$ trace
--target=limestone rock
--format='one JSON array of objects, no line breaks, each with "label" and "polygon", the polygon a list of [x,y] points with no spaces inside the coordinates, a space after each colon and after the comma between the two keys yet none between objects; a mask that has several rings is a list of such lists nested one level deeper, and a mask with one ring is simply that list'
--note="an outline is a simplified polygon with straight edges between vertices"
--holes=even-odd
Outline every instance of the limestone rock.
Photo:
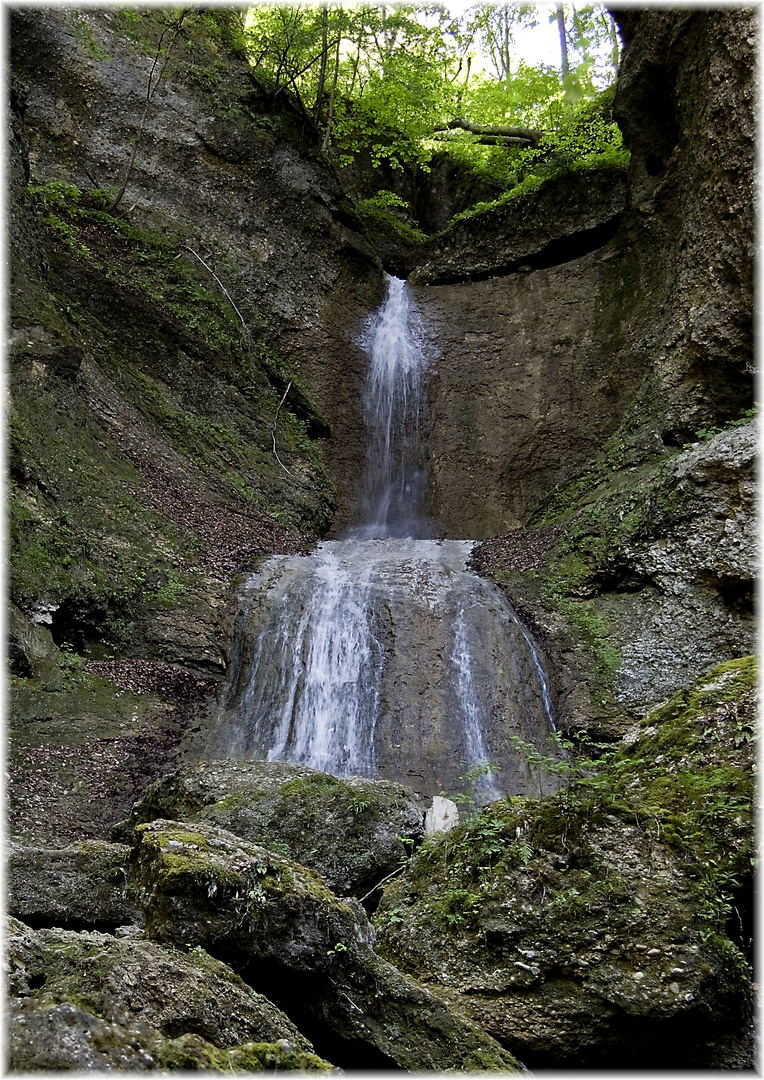
[{"label": "limestone rock", "polygon": [[220,829],[161,820],[137,827],[132,870],[150,936],[163,944],[193,943],[224,957],[250,981],[266,970],[274,981],[300,979],[310,990],[299,1003],[290,995],[291,1006],[329,1028],[355,1055],[409,1070],[498,1068],[508,1072],[521,1068],[516,1060],[476,1026],[453,1012],[440,1000],[377,957],[370,946],[374,935],[359,905],[350,906],[333,895],[311,871]]},{"label": "limestone rock", "polygon": [[156,1069],[228,1073],[232,1071],[306,1071],[335,1072],[330,1063],[309,1052],[297,1049],[286,1039],[275,1043],[252,1042],[221,1050],[198,1035],[186,1034],[168,1040],[138,1021],[128,1026],[108,1022],[80,1007],[70,1003],[51,1005],[45,1002],[13,999],[9,1004],[6,1033],[7,1066],[11,1072],[83,1071],[144,1071]]},{"label": "limestone rock", "polygon": [[116,926],[137,921],[138,913],[129,892],[127,878],[129,847],[95,840],[85,840],[69,847],[56,849],[10,844],[6,869],[7,908],[10,914],[39,925]]},{"label": "limestone rock", "polygon": [[151,1033],[110,1023],[71,1003],[50,1005],[31,1000],[22,1001],[12,1000],[9,1004],[6,1038],[7,1066],[11,1072],[66,1071],[115,1070],[146,1071],[157,1067],[148,1047],[153,1041]]},{"label": "limestone rock", "polygon": [[448,832],[459,824],[459,815],[457,806],[452,800],[439,796],[434,796],[432,805],[427,811],[425,817],[425,832],[427,836]]},{"label": "limestone rock", "polygon": [[10,995],[15,998],[35,1001],[42,1008],[61,1007],[72,1003],[110,1024],[126,1029],[137,1026],[167,1038],[190,1033],[221,1049],[249,1042],[272,1043],[285,1039],[293,1050],[311,1054],[312,1047],[283,1013],[244,983],[229,967],[199,949],[162,947],[150,941],[121,938],[98,932],[75,932],[57,929],[32,930],[14,919],[9,919],[6,935]]},{"label": "limestone rock", "polygon": [[162,817],[213,825],[289,857],[319,873],[328,887],[338,895],[364,897],[408,855],[404,840],[416,841],[423,833],[424,806],[417,795],[397,784],[360,778],[339,779],[307,768],[281,763],[229,760],[207,760],[185,767],[153,784],[134,808],[129,819],[115,828],[115,834],[127,840],[136,825]]},{"label": "limestone rock", "polygon": [[381,954],[466,1013],[534,1069],[557,1068],[571,1061],[588,1068],[671,1068],[750,1068],[750,973],[744,959],[751,931],[743,928],[751,913],[752,742],[757,710],[754,660],[750,658],[721,665],[692,688],[652,711],[609,764],[588,763],[581,782],[551,798],[501,800],[443,838],[425,842],[400,876],[389,883],[374,919]]},{"label": "limestone rock", "polygon": [[626,706],[639,712],[686,685],[721,660],[751,653],[755,640],[753,593],[758,554],[756,491],[757,424],[751,424],[720,434],[683,454],[651,491],[657,518],[651,534],[627,539],[623,547],[624,568],[646,583],[641,593],[614,596],[607,606],[613,613],[614,637],[622,651],[622,663],[615,681],[618,698]]},{"label": "limestone rock", "polygon": [[626,179],[624,170],[616,166],[597,170],[584,170],[558,178],[523,196],[452,223],[420,248],[417,265],[409,276],[413,285],[433,285],[474,280],[506,274],[519,268],[529,270],[570,260],[604,244],[615,231],[626,204]]}]

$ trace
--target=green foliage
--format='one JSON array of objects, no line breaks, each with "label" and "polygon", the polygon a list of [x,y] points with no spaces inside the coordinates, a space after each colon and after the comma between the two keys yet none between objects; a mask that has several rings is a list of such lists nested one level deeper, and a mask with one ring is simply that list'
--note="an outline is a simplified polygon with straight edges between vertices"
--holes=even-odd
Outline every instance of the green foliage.
[{"label": "green foliage", "polygon": [[549,119],[538,147],[517,148],[483,147],[478,145],[475,136],[467,135],[461,146],[455,141],[448,144],[449,153],[469,166],[486,181],[503,186],[507,189],[492,202],[481,202],[456,216],[456,220],[464,219],[514,200],[537,188],[547,180],[581,170],[611,167],[624,168],[628,165],[630,154],[624,146],[620,130],[609,115],[613,94],[608,90],[598,95],[594,101],[587,99],[577,109],[560,109],[558,101],[546,102]]},{"label": "green foliage", "polygon": [[383,189],[378,191],[376,195],[362,201],[356,205],[356,210],[371,208],[401,208],[405,210],[409,209],[409,204],[403,198],[392,191]]},{"label": "green foliage", "polygon": [[[341,165],[363,149],[374,164],[414,165],[426,170],[433,152],[443,148],[493,182],[512,189],[556,154],[554,169],[589,166],[601,160],[624,162],[625,155],[612,119],[596,121],[591,112],[604,78],[595,61],[602,56],[602,39],[613,27],[591,8],[568,15],[571,46],[577,55],[577,66],[562,82],[556,68],[516,63],[512,26],[534,20],[530,5],[520,5],[515,12],[495,6],[473,9],[458,19],[441,10],[410,7],[274,6],[251,9],[246,21],[248,55],[256,75],[275,101],[283,94],[295,99],[304,116],[313,122]],[[509,124],[546,130],[547,136],[540,151],[529,154],[515,148],[481,146],[466,131],[433,137],[459,114],[481,124]],[[494,60],[495,76],[472,66],[472,54],[486,50]]]},{"label": "green foliage", "polygon": [[475,922],[483,903],[481,895],[462,888],[450,888],[443,891],[433,903],[433,910],[442,918],[449,929],[458,929]]},{"label": "green foliage", "polygon": [[[725,431],[746,425],[758,417],[759,409],[759,403],[754,403],[754,406],[744,411],[739,418],[729,421],[723,426],[710,425],[699,428],[695,433],[697,440],[702,441],[706,441]],[[692,447],[693,443],[686,443],[683,448],[686,449]]]}]

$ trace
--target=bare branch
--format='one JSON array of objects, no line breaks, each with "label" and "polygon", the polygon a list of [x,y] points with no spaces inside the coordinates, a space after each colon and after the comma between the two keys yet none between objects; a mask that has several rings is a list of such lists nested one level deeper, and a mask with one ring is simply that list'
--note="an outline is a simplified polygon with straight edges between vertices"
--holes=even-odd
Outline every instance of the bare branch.
[{"label": "bare branch", "polygon": [[277,452],[276,445],[276,429],[279,412],[284,403],[292,385],[292,381],[290,380],[278,406],[274,420],[272,431],[273,453],[281,468],[290,476],[294,475],[284,465]]}]

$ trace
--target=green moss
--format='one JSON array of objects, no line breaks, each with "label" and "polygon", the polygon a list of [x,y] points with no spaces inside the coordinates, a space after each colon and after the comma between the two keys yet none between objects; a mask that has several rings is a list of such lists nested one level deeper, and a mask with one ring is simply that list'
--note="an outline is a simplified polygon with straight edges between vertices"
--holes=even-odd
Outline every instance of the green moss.
[{"label": "green moss", "polygon": [[509,204],[513,204],[526,197],[532,198],[537,191],[548,184],[557,183],[565,177],[577,172],[610,171],[615,168],[625,172],[629,164],[630,152],[621,146],[614,149],[592,154],[567,163],[562,163],[552,171],[543,175],[531,173],[515,183],[495,199],[489,202],[479,202],[454,216],[451,221],[456,222],[478,218],[483,215],[490,215]]},{"label": "green moss", "polygon": [[350,790],[348,785],[333,777],[325,774],[318,773],[313,775],[298,777],[285,783],[280,790],[280,797],[298,796],[307,798],[331,795]]},{"label": "green moss", "polygon": [[692,902],[664,912],[662,930],[670,939],[699,941],[722,957],[728,977],[742,984],[750,977],[740,947],[725,935],[739,890],[749,887],[753,855],[754,735],[756,719],[756,662],[751,656],[720,665],[688,690],[646,715],[638,736],[595,758],[568,758],[567,786],[552,797],[498,800],[449,833],[425,840],[402,874],[388,884],[374,921],[386,941],[395,942],[400,929],[419,921],[444,933],[476,934],[476,947],[494,919],[507,920],[506,895],[532,899],[541,919],[563,916],[571,925],[600,925],[604,919],[626,931],[640,911],[634,904],[634,881],[620,872],[607,848],[609,835],[616,846],[637,828],[641,844],[673,850],[675,871],[685,879],[676,896],[691,892]]},{"label": "green moss", "polygon": [[401,240],[408,246],[417,246],[425,242],[428,238],[427,234],[399,216],[393,211],[374,205],[371,199],[357,203],[355,209],[365,227],[373,234],[391,234]]},{"label": "green moss", "polygon": [[159,1046],[156,1053],[159,1066],[170,1071],[207,1070],[215,1072],[228,1072],[333,1071],[333,1065],[316,1055],[280,1043],[247,1043],[223,1049],[214,1046],[196,1034],[187,1034],[175,1039],[166,1041]]}]

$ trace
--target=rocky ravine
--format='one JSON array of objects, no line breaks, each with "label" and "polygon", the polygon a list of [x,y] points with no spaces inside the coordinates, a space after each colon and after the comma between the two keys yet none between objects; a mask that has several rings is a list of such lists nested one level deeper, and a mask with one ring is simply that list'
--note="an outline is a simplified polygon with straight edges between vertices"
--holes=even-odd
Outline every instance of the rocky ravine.
[{"label": "rocky ravine", "polygon": [[229,657],[235,576],[268,552],[296,552],[347,520],[362,453],[360,326],[381,297],[383,270],[335,174],[289,111],[273,115],[226,41],[225,24],[195,13],[178,39],[148,115],[120,213],[106,214],[103,189],[124,177],[163,23],[161,13],[21,8],[13,12],[9,171],[11,256],[10,449],[11,856],[8,871],[12,1068],[326,1069],[336,1067],[515,1071],[520,1067],[750,1067],[751,791],[755,675],[752,661],[755,426],[751,425],[752,81],[755,11],[627,11],[619,15],[626,43],[615,109],[633,154],[628,175],[607,171],[555,181],[515,206],[464,220],[412,253],[416,295],[441,344],[431,387],[432,506],[448,535],[485,539],[474,562],[509,592],[546,649],[561,727],[601,743],[580,761],[535,763],[563,775],[557,797],[500,801],[443,839],[422,840],[423,807],[415,792],[256,764],[199,760]]}]

